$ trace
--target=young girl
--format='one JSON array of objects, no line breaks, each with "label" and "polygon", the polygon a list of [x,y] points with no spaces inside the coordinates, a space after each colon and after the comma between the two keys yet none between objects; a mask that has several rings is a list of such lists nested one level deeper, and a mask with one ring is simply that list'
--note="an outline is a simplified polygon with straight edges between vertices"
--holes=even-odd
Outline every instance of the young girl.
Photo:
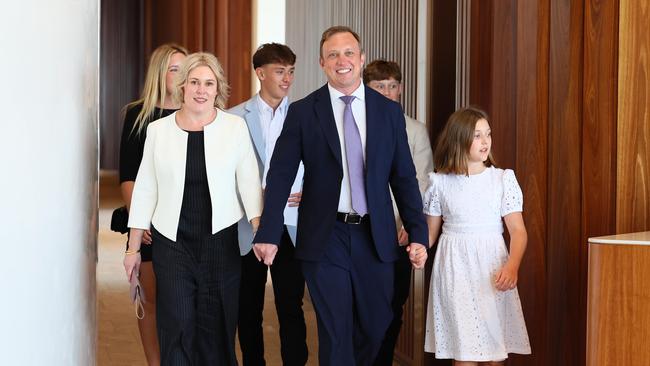
[{"label": "young girl", "polygon": [[[475,365],[480,362],[498,365],[511,353],[530,354],[531,350],[517,289],[517,274],[526,245],[527,235],[522,216],[522,193],[512,170],[504,170],[494,167],[491,151],[491,132],[486,112],[469,106],[452,114],[440,136],[434,155],[435,172],[429,175],[429,186],[424,196],[424,209],[429,227],[429,241],[433,244],[441,230],[430,285],[425,345],[425,352],[435,352],[435,358],[455,360],[455,365]],[[502,216],[511,237],[509,255],[502,235],[503,231]]]}]

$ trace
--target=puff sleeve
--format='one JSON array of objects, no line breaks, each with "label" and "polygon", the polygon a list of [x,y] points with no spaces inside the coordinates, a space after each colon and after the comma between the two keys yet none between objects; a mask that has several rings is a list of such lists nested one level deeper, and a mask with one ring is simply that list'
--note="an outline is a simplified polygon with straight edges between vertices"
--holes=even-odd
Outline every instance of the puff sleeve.
[{"label": "puff sleeve", "polygon": [[503,194],[501,202],[501,215],[504,216],[514,212],[523,212],[523,196],[522,191],[518,183],[513,170],[507,169],[503,173],[502,181],[503,183]]},{"label": "puff sleeve", "polygon": [[428,186],[424,193],[423,198],[423,211],[426,215],[433,216],[441,216],[440,191],[440,180],[438,174],[433,172],[429,174],[429,181]]}]

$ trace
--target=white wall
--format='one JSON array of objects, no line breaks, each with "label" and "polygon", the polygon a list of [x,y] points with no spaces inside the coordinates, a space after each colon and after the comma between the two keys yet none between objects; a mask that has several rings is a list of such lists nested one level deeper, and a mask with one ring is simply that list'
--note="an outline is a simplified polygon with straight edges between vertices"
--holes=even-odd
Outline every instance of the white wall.
[{"label": "white wall", "polygon": [[98,146],[97,108],[98,102],[99,2],[87,0],[22,0],[3,2],[0,18],[0,69],[2,84],[0,91],[0,172],[0,220],[2,247],[0,260],[0,365],[93,365],[95,361],[96,315],[95,267],[96,263]]}]

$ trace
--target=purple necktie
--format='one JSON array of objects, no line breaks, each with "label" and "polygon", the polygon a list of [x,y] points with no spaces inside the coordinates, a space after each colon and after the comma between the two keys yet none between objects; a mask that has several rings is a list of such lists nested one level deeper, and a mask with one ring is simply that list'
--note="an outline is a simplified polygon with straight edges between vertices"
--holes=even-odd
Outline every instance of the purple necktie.
[{"label": "purple necktie", "polygon": [[346,149],[348,172],[351,190],[352,206],[355,212],[360,215],[364,215],[368,212],[367,207],[365,187],[365,172],[363,155],[360,134],[353,115],[351,107],[351,103],[356,98],[353,96],[341,96],[340,98],[345,104],[344,114],[343,119],[344,135]]}]

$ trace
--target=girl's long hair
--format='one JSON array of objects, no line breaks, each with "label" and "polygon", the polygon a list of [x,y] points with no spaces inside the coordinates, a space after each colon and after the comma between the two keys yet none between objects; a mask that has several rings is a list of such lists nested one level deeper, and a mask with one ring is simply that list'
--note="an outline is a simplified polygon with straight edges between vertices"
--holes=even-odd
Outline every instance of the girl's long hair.
[{"label": "girl's long hair", "polygon": [[[483,119],[489,121],[487,113],[479,108],[473,106],[469,106],[458,110],[450,116],[443,130],[438,138],[433,157],[434,163],[435,171],[439,173],[450,174],[460,174],[469,175],[468,170],[467,163],[469,156],[469,152],[473,141],[476,124],[478,120]],[[495,161],[491,150],[484,165],[488,167],[495,165]]]},{"label": "girl's long hair", "polygon": [[[188,56],[188,51],[183,47],[173,43],[168,43],[157,47],[152,53],[146,75],[142,92],[140,99],[130,103],[125,107],[125,111],[138,104],[142,104],[142,109],[136,119],[131,133],[141,134],[146,128],[146,124],[155,118],[153,116],[156,105],[163,106],[165,102],[166,90],[167,90],[166,75],[172,55],[179,53]],[[162,107],[160,112],[162,114]]]}]

